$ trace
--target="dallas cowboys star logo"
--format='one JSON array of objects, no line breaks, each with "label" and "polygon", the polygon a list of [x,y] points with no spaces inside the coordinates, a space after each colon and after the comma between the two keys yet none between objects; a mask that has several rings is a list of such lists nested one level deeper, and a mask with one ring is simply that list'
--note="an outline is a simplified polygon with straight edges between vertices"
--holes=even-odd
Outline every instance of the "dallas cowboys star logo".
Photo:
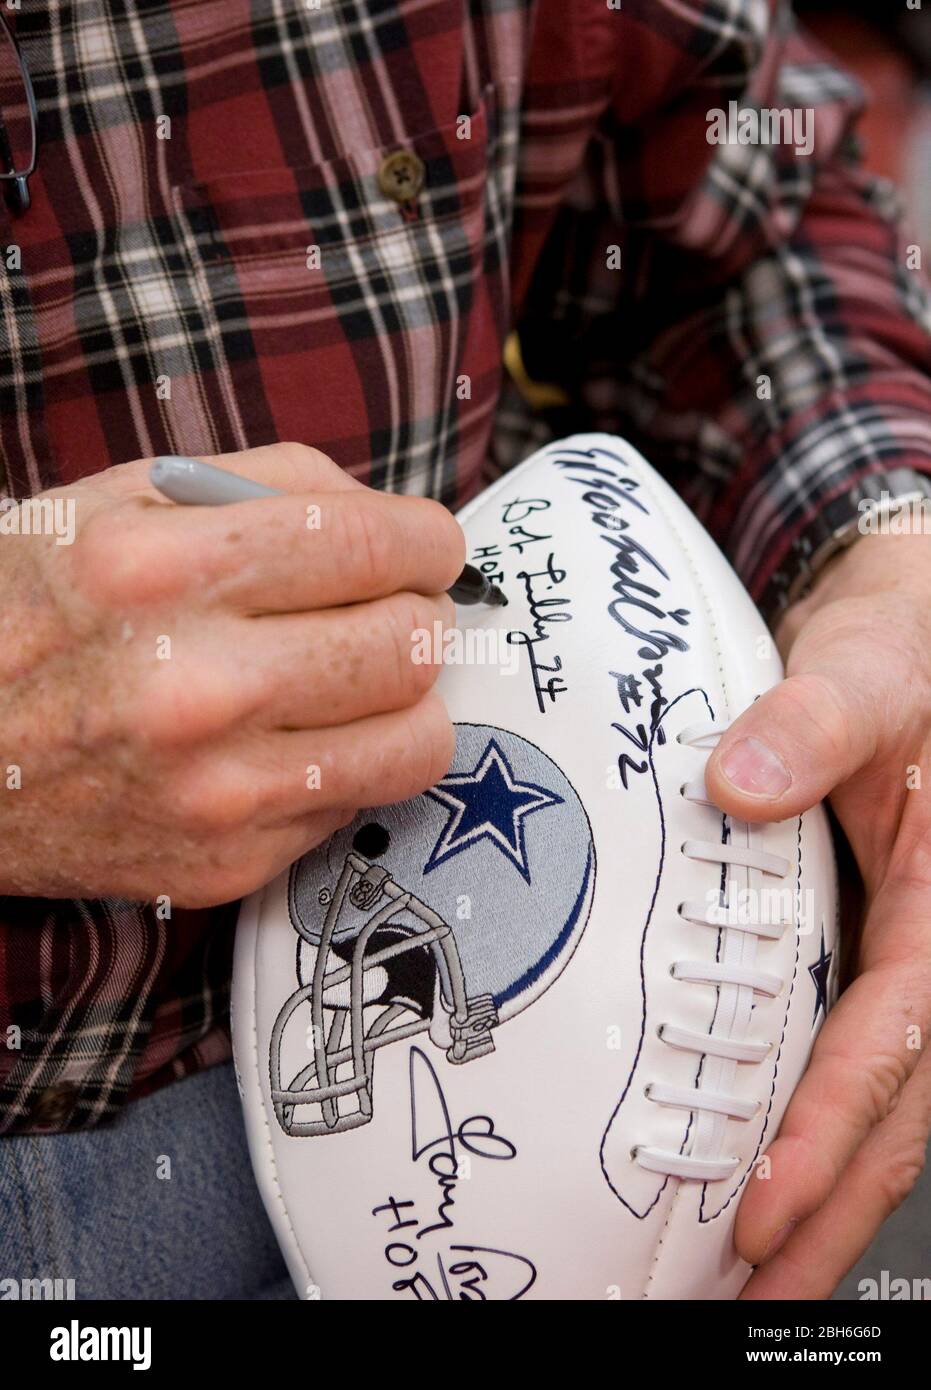
[{"label": "dallas cowboys star logo", "polygon": [[483,839],[488,839],[514,864],[526,882],[530,884],[530,873],[527,861],[524,826],[528,816],[549,806],[563,804],[562,798],[540,786],[517,779],[503,751],[492,737],[488,743],[475,769],[469,773],[448,775],[425,794],[447,808],[449,813],[445,826],[424,867],[425,874]]},{"label": "dallas cowboys star logo", "polygon": [[815,986],[816,998],[813,1019],[813,1025],[817,1020],[819,1011],[823,1010],[826,1017],[827,1011],[827,990],[833,952],[825,953],[824,931],[822,927],[821,937],[820,956],[808,969]]}]

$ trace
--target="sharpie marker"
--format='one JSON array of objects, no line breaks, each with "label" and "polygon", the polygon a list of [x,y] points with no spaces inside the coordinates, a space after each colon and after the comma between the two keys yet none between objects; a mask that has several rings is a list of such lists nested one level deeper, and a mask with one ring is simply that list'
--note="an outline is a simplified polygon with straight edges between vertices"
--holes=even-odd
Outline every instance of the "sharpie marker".
[{"label": "sharpie marker", "polygon": [[[161,456],[152,462],[149,472],[151,484],[169,500],[186,505],[221,505],[259,498],[285,495],[279,490],[229,472],[201,461],[179,456]],[[503,592],[474,566],[466,565],[448,592],[456,603],[466,605],[484,603],[490,606],[506,606],[507,600]]]}]

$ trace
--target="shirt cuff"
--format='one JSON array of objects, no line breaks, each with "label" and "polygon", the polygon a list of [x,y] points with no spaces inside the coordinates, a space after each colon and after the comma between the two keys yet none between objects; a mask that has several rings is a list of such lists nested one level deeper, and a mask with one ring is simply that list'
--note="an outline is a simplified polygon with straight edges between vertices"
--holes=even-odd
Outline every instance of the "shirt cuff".
[{"label": "shirt cuff", "polygon": [[773,569],[762,564],[755,575],[747,576],[752,593],[770,626],[774,626],[787,608],[808,592],[829,560],[863,535],[879,533],[900,534],[920,529],[931,536],[931,457],[919,456],[865,474],[853,481],[848,477],[836,495],[823,498],[818,512],[804,521]]}]

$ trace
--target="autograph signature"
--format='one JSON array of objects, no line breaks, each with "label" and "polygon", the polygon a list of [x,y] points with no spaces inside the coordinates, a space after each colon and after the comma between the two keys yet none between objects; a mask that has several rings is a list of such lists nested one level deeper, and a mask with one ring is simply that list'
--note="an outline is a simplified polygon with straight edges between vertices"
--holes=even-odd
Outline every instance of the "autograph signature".
[{"label": "autograph signature", "polygon": [[421,1300],[519,1300],[536,1281],[536,1268],[527,1257],[497,1247],[457,1242],[431,1252],[430,1239],[454,1230],[456,1192],[459,1182],[469,1176],[472,1160],[509,1161],[516,1157],[516,1145],[497,1131],[492,1116],[476,1114],[454,1123],[439,1078],[428,1056],[417,1046],[410,1049],[409,1068],[412,1164],[429,1174],[433,1195],[428,1200],[429,1211],[421,1215],[416,1200],[391,1196],[373,1210],[372,1216],[390,1215],[384,1257],[392,1268],[404,1273],[391,1284],[394,1291]]},{"label": "autograph signature", "polygon": [[[586,451],[566,450],[566,456],[554,460],[556,468],[578,472],[569,480],[585,489],[581,498],[588,508],[592,523],[601,529],[602,537],[615,553],[610,566],[614,597],[608,606],[608,612],[628,636],[644,643],[636,653],[645,661],[659,662],[672,650],[684,652],[690,649],[683,637],[665,627],[641,628],[638,611],[662,623],[671,621],[680,627],[687,627],[690,614],[686,608],[669,606],[662,597],[662,586],[670,584],[670,576],[658,559],[651,554],[632,532],[633,523],[623,513],[648,515],[648,509],[637,495],[639,483],[593,461],[596,454],[623,464],[623,460],[610,450],[599,448]],[[635,610],[636,622],[624,613],[627,608]]]},{"label": "autograph signature", "polygon": [[[691,615],[688,609],[670,602],[665,594],[673,582],[664,566],[635,535],[636,520],[649,515],[636,480],[595,461],[596,457],[609,459],[623,467],[623,460],[611,450],[596,447],[586,451],[566,450],[565,456],[554,459],[555,465],[568,473],[569,481],[584,489],[581,499],[588,509],[591,521],[613,552],[609,569],[613,582],[606,612],[635,643],[639,669],[609,670],[626,718],[635,722],[613,721],[611,726],[641,755],[639,759],[624,750],[616,757],[620,784],[627,790],[629,774],[641,775],[647,772],[650,739],[655,735],[658,745],[666,741],[660,720],[668,701],[663,685],[665,658],[689,650],[689,642],[673,628],[688,629]],[[645,686],[650,695],[648,711],[642,711]]]},{"label": "autograph signature", "polygon": [[[557,696],[567,690],[561,676],[562,658],[554,653],[552,665],[543,664],[537,657],[534,648],[537,644],[545,642],[552,636],[546,626],[572,621],[573,614],[567,609],[571,601],[569,597],[543,597],[539,593],[534,581],[545,581],[541,586],[547,594],[566,580],[567,572],[556,565],[554,555],[550,552],[544,569],[534,572],[521,570],[514,577],[522,582],[532,622],[532,634],[522,630],[508,632],[508,644],[526,647],[538,706],[541,713],[545,713],[545,699],[555,702]],[[553,673],[547,681],[541,678],[541,672]]]}]

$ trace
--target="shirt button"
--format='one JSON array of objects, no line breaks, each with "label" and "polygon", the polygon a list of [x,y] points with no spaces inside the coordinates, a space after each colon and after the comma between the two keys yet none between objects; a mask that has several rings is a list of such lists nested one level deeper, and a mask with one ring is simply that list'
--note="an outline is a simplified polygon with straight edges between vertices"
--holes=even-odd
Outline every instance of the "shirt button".
[{"label": "shirt button", "polygon": [[414,151],[396,151],[383,159],[378,172],[379,186],[384,194],[398,203],[405,203],[414,199],[423,187],[425,171],[424,163]]},{"label": "shirt button", "polygon": [[65,1124],[73,1111],[77,1098],[77,1091],[75,1087],[65,1082],[48,1087],[40,1093],[30,1112],[30,1119],[33,1124],[46,1128],[58,1128]]}]

